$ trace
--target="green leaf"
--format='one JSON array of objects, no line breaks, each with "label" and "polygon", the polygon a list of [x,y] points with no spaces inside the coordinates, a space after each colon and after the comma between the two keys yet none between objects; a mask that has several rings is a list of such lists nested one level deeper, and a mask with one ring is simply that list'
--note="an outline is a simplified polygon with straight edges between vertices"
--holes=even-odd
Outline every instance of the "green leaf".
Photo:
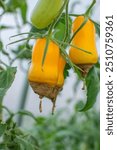
[{"label": "green leaf", "polygon": [[1,40],[0,42],[0,50],[1,52],[3,48],[3,44]]},{"label": "green leaf", "polygon": [[4,68],[0,66],[0,73],[3,69]]},{"label": "green leaf", "polygon": [[87,92],[87,101],[85,105],[80,111],[86,111],[92,107],[93,107],[93,106],[96,101],[97,96],[99,91],[99,80],[97,72],[94,66],[89,72],[86,78],[86,82]]},{"label": "green leaf", "polygon": [[[7,8],[7,12],[13,13],[17,11],[16,10],[19,6],[19,1],[18,3],[19,0],[14,0],[16,1],[12,0],[8,0],[6,4]],[[20,1],[20,2],[21,2],[22,1]]]},{"label": "green leaf", "polygon": [[28,9],[26,0],[22,0],[24,1],[20,1],[20,8],[21,14],[23,21],[24,25],[27,21],[27,7]]},{"label": "green leaf", "polygon": [[31,47],[30,49],[26,47],[25,43],[24,43],[20,45],[14,50],[12,50],[12,51],[16,56],[15,60],[16,58],[23,59],[31,59],[31,56],[32,52]]},{"label": "green leaf", "polygon": [[66,66],[65,64],[64,75],[65,80],[69,75],[69,71],[71,68],[69,64],[67,62]]},{"label": "green leaf", "polygon": [[5,4],[3,0],[0,0],[0,7],[2,7],[5,11],[6,9],[6,8]]},{"label": "green leaf", "polygon": [[7,125],[2,123],[0,123],[0,136],[2,136],[6,130]]},{"label": "green leaf", "polygon": [[8,67],[7,70],[2,70],[0,73],[0,99],[2,99],[6,93],[8,89],[9,89],[11,85],[14,80],[16,72],[16,68],[14,67]]},{"label": "green leaf", "polygon": [[20,1],[22,0],[8,0],[8,2],[6,4],[7,8],[7,12],[14,13],[18,12],[17,11],[18,8],[20,11],[21,16],[24,24],[25,23],[27,22],[27,1],[26,0]]},{"label": "green leaf", "polygon": [[98,22],[93,21],[94,24],[96,29],[96,32],[100,38],[100,24],[96,23]]},{"label": "green leaf", "polygon": [[55,39],[59,39],[57,40],[62,41],[64,39],[65,31],[66,27],[65,29],[65,24],[64,24],[60,22],[57,26],[53,35]]},{"label": "green leaf", "polygon": [[37,27],[32,26],[30,32],[33,33],[40,33],[40,36],[42,34],[43,35],[47,33],[49,27],[47,28],[41,29],[35,28]]},{"label": "green leaf", "polygon": [[35,144],[34,146],[31,140],[29,143],[29,140],[21,137],[20,136],[16,136],[15,141],[16,143],[20,143],[20,147],[21,147],[25,150],[39,150],[39,146],[38,148]]},{"label": "green leaf", "polygon": [[7,146],[5,145],[7,144],[0,144],[0,150],[8,150]]},{"label": "green leaf", "polygon": [[82,110],[82,109],[84,105],[84,104],[82,100],[81,100],[75,105],[74,110],[75,108],[75,112]]}]

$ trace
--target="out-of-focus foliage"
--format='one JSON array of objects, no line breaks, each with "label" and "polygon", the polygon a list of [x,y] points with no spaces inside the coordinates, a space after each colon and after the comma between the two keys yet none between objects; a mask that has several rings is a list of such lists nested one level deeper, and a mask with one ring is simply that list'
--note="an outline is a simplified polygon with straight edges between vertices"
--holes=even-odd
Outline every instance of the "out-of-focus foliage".
[{"label": "out-of-focus foliage", "polygon": [[69,114],[69,110],[66,109],[68,108],[63,108],[65,109],[61,110],[54,115],[47,118],[43,117],[38,117],[37,120],[38,120],[34,127],[32,131],[34,135],[39,141],[40,145],[40,149],[45,150],[70,150],[99,150],[100,145],[99,140],[100,139],[99,136],[99,112],[97,111],[92,110],[85,113],[76,112],[78,111],[75,108],[72,114]]},{"label": "out-of-focus foliage", "polygon": [[0,101],[2,97],[4,97],[5,94],[11,85],[14,79],[15,74],[16,72],[16,68],[11,67],[13,68],[10,67],[8,68],[6,69],[8,70],[1,70],[0,73]]},{"label": "out-of-focus foliage", "polygon": [[21,131],[21,129],[17,127],[16,123],[13,122],[12,117],[12,116],[4,123],[0,123],[0,150],[37,150],[41,149],[39,147],[38,141],[32,136],[23,131]]},{"label": "out-of-focus foliage", "polygon": [[4,8],[3,9],[3,13],[11,13],[15,14],[19,12],[18,11],[20,12],[21,18],[24,24],[25,23],[27,22],[27,8],[28,10],[27,4],[27,0],[22,0],[24,1],[18,0],[0,0],[0,7]]},{"label": "out-of-focus foliage", "polygon": [[22,115],[26,115],[33,118],[35,122],[31,130],[27,130],[23,131],[13,122],[13,115],[17,115],[10,112],[10,116],[6,121],[5,123],[1,123],[0,126],[0,137],[2,138],[2,142],[0,142],[0,149],[7,150],[60,150],[99,150],[100,144],[100,134],[99,113],[97,110],[93,109],[84,113],[78,112],[77,109],[77,103],[74,107],[74,109],[70,114],[68,108],[61,109],[52,116],[51,114],[46,117],[37,117],[37,119],[34,115],[27,111],[21,111],[17,113],[18,114]]}]

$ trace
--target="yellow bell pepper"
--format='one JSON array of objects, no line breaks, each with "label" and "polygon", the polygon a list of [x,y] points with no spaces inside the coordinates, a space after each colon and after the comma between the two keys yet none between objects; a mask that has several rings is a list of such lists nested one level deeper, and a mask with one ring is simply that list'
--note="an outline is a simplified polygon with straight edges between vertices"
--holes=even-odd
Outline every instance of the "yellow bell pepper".
[{"label": "yellow bell pepper", "polygon": [[53,103],[55,103],[56,98],[58,93],[59,93],[63,86],[64,82],[64,77],[63,73],[64,69],[66,63],[60,52],[59,47],[52,41],[49,43],[47,52],[46,57],[44,64],[44,66],[42,66],[42,61],[44,53],[44,51],[46,43],[46,38],[42,38],[44,39],[38,39],[35,44],[33,48],[32,55],[32,61],[31,65],[29,69],[28,75],[28,79],[32,88],[33,88],[34,92],[41,96],[39,98],[46,97],[52,100]]},{"label": "yellow bell pepper", "polygon": [[[93,23],[89,18],[88,21],[86,23],[78,33],[77,33],[72,42],[72,44],[78,47],[88,51],[89,52],[91,52],[91,54],[89,54],[75,48],[71,47],[69,53],[70,58],[72,61],[74,63],[78,65],[79,64],[93,64],[97,63],[98,59],[98,55],[96,47],[96,41],[95,37],[96,33],[95,31],[95,27]],[[80,27],[84,20],[84,16],[80,16],[78,17],[77,17],[73,23],[73,33],[77,31],[76,30]]]}]

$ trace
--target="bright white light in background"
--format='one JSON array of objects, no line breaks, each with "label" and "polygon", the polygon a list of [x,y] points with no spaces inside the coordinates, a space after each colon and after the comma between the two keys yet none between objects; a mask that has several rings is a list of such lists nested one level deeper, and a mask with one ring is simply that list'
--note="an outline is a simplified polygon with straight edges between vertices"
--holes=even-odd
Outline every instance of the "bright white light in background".
[{"label": "bright white light in background", "polygon": [[[21,70],[19,66],[19,62],[17,62],[16,61],[15,66],[18,66],[18,72],[17,72],[15,80],[12,86],[9,90],[7,94],[4,99],[4,105],[8,106],[8,108],[14,111],[16,111],[18,107],[21,96],[25,75],[24,74]],[[56,103],[57,108],[55,109],[58,109],[66,105],[65,101],[71,97],[73,97],[73,93],[72,88],[76,78],[76,75],[72,73],[70,73],[70,77],[65,81],[66,83],[63,90],[60,95],[57,99],[57,105]],[[33,92],[31,88],[30,87],[28,98],[27,97],[26,109],[29,110],[38,115],[40,115],[38,108],[39,99],[37,95]],[[86,0],[88,1],[82,1],[81,5],[77,6],[75,9],[75,13],[81,13],[85,11],[87,6],[91,3],[91,0]],[[44,115],[48,114],[48,111],[51,111],[52,104],[50,100],[44,99],[43,104],[43,111],[42,115]],[[12,35],[16,34],[16,31],[14,30],[7,30],[2,36],[5,44],[9,43],[9,37]],[[93,16],[92,17],[94,20],[99,21],[99,0],[97,0],[97,3],[95,7],[95,12]],[[3,22],[7,24],[9,23],[11,26],[15,24],[14,23],[13,18],[9,15],[5,16],[2,21]],[[29,20],[31,12],[35,4],[36,4],[37,0],[33,0],[33,1],[28,0],[29,6],[28,20]],[[82,91],[78,91],[77,96],[77,98],[82,98],[82,94],[79,93]],[[29,29],[27,25],[25,28],[25,31],[29,31]],[[99,50],[99,41],[98,39],[97,46]],[[70,6],[73,1],[74,0],[72,0],[70,2]],[[71,110],[72,108],[72,106],[68,106],[70,107]],[[81,0],[79,0],[80,3]],[[74,101],[75,103],[75,98]],[[82,8],[81,6],[82,4]],[[24,65],[26,65],[25,63]]]}]

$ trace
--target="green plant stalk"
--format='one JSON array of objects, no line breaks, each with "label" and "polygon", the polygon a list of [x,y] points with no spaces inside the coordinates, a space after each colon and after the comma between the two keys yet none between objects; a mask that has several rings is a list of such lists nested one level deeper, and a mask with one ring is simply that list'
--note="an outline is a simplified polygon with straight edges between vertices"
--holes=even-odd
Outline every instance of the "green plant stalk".
[{"label": "green plant stalk", "polygon": [[76,31],[71,38],[69,42],[70,44],[76,35],[83,27],[86,23],[89,17],[90,12],[94,5],[95,5],[96,1],[97,0],[93,0],[93,1],[89,7],[86,11],[84,15],[85,18],[83,23],[81,25]]},{"label": "green plant stalk", "polygon": [[80,48],[72,44],[66,43],[68,42],[63,42],[56,39],[52,39],[58,42],[60,44],[66,45],[72,47],[76,49],[84,52],[88,54],[93,54],[87,50]]},{"label": "green plant stalk", "polygon": [[[84,14],[78,14],[80,15],[76,14],[69,14],[69,16],[76,17],[80,16],[84,16]],[[90,18],[91,21],[99,26],[100,26],[100,24]]]},{"label": "green plant stalk", "polygon": [[[3,1],[1,0],[0,1],[0,7],[1,5],[3,9],[6,10],[6,7]],[[0,14],[0,16],[1,16],[1,15]]]},{"label": "green plant stalk", "polygon": [[45,60],[47,52],[48,44],[49,46],[49,41],[51,37],[52,31],[54,27],[58,21],[65,7],[69,0],[66,0],[63,5],[63,6],[60,11],[59,14],[55,19],[49,29],[48,33],[45,47],[42,61],[42,67],[43,67]]},{"label": "green plant stalk", "polygon": [[30,38],[25,38],[12,42],[8,44],[7,44],[6,48],[10,45],[20,42],[24,41],[25,40],[38,39],[40,37],[35,36]]},{"label": "green plant stalk", "polygon": [[[28,93],[29,85],[27,81],[27,75],[26,75],[23,88],[22,93],[20,104],[19,106],[19,110],[23,110],[25,107],[25,105]],[[18,121],[17,122],[20,127],[22,124],[22,120],[23,122],[22,117],[20,114],[18,117]]]},{"label": "green plant stalk", "polygon": [[67,53],[64,49],[65,48],[60,45],[58,45],[57,41],[53,39],[54,42],[59,46],[60,46],[61,54],[62,52],[64,59],[65,57],[66,62],[68,62],[68,63],[75,72],[75,68],[79,69],[80,71],[84,72],[81,68],[77,66],[73,63],[72,62],[69,57]]},{"label": "green plant stalk", "polygon": [[89,16],[91,10],[95,4],[96,2],[96,0],[93,0],[91,4],[85,13],[86,16]]},{"label": "green plant stalk", "polygon": [[66,26],[65,36],[63,41],[66,42],[67,38],[67,37],[69,34],[69,17],[68,12],[69,0],[66,6],[66,7],[65,20]]},{"label": "green plant stalk", "polygon": [[7,107],[2,105],[2,109],[6,110],[7,112],[10,116],[14,116],[14,112],[13,114]]},{"label": "green plant stalk", "polygon": [[[32,32],[24,32],[26,33],[22,33],[15,35],[11,36],[9,39],[11,39],[15,37],[17,37],[23,35],[33,35],[31,36],[35,35],[38,36],[43,37],[41,34]],[[27,36],[27,38],[28,38],[28,37]]]},{"label": "green plant stalk", "polygon": [[8,67],[7,63],[6,65],[1,59],[0,62],[0,63],[4,65],[6,67]]}]

